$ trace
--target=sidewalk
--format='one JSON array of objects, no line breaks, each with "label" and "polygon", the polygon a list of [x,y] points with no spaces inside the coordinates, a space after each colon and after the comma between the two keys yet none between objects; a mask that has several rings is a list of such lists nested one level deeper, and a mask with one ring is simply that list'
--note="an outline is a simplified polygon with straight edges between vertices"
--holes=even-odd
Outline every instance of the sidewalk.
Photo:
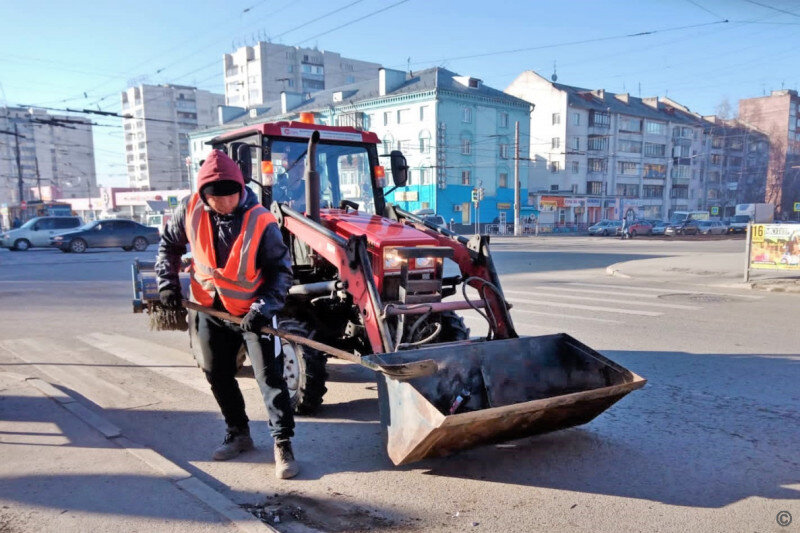
[{"label": "sidewalk", "polygon": [[751,270],[750,281],[744,283],[744,260],[742,252],[732,253],[698,254],[627,261],[613,264],[606,268],[607,274],[618,277],[682,282],[707,286],[728,287],[783,292],[800,293],[800,274],[793,275],[779,271],[760,270],[755,271]]},{"label": "sidewalk", "polygon": [[168,531],[172,532],[267,531],[273,530],[174,463],[122,435],[120,430],[80,402],[44,381],[0,371],[0,448],[3,459],[0,463],[0,531],[12,533],[27,531],[85,532],[90,531]]}]

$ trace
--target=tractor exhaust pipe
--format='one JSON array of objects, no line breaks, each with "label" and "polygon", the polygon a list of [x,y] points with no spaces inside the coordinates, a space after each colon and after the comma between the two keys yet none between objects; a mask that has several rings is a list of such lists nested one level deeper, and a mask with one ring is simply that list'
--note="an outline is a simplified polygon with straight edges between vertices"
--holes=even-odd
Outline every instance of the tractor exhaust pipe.
[{"label": "tractor exhaust pipe", "polygon": [[305,169],[304,173],[305,189],[306,216],[312,220],[318,223],[320,222],[320,179],[316,167],[316,145],[318,144],[320,137],[319,131],[314,131],[311,136],[308,143]]}]

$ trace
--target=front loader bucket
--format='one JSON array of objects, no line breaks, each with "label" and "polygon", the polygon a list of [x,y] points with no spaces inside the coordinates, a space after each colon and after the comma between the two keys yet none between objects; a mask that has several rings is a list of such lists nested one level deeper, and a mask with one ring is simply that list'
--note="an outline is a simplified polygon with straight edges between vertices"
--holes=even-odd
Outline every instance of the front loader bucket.
[{"label": "front loader bucket", "polygon": [[387,365],[429,358],[438,363],[439,371],[434,375],[401,382],[382,375],[378,376],[379,401],[389,457],[396,465],[409,463],[429,457],[446,455],[459,450],[567,428],[589,422],[631,391],[643,387],[647,380],[613,362],[566,334],[446,344],[419,349],[379,355]]}]

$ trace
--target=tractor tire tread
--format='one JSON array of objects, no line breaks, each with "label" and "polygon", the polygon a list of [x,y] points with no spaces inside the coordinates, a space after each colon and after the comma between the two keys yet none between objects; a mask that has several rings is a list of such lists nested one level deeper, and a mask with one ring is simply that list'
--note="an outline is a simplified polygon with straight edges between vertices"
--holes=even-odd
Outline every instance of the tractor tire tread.
[{"label": "tractor tire tread", "polygon": [[[302,360],[303,370],[297,391],[292,401],[292,406],[296,414],[303,415],[309,415],[315,413],[319,408],[327,391],[326,383],[328,376],[326,368],[327,358],[325,354],[305,346],[294,346],[295,351]],[[289,318],[278,318],[278,329],[283,330],[307,338],[313,338],[314,333],[305,322]]]}]

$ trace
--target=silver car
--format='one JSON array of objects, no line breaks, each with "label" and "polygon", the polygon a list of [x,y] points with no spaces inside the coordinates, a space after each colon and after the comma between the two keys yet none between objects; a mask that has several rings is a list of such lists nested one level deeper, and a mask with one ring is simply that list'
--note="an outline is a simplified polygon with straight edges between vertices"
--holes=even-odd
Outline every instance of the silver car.
[{"label": "silver car", "polygon": [[83,224],[82,218],[75,216],[43,216],[31,219],[18,228],[0,233],[0,246],[15,251],[25,251],[33,247],[50,247],[50,238],[79,227]]},{"label": "silver car", "polygon": [[621,228],[622,223],[618,220],[603,220],[589,227],[588,230],[589,235],[601,235],[603,236],[616,235],[618,228]]},{"label": "silver car", "polygon": [[728,233],[728,226],[719,221],[705,220],[698,222],[698,232],[701,234],[711,234],[720,235]]}]

